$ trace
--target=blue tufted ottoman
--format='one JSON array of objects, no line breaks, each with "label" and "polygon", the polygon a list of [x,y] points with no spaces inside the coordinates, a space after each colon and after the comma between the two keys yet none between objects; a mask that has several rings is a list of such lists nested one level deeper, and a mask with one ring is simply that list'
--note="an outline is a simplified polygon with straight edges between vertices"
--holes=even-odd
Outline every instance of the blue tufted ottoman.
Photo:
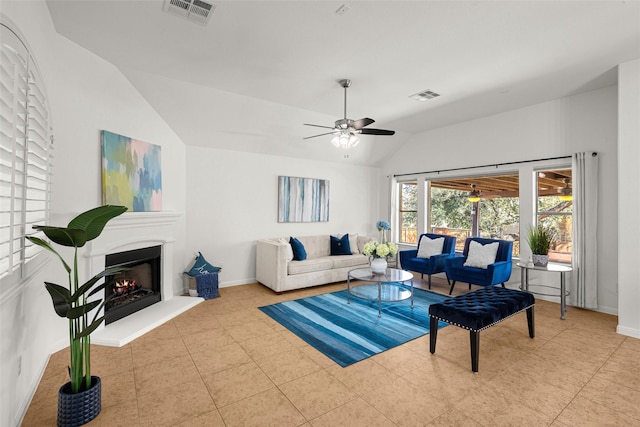
[{"label": "blue tufted ottoman", "polygon": [[478,373],[479,345],[480,331],[493,325],[524,310],[527,312],[528,329],[530,338],[534,338],[534,311],[535,299],[531,293],[495,286],[489,286],[472,292],[445,300],[441,303],[431,304],[429,308],[430,322],[430,352],[435,354],[438,325],[439,320],[470,330],[471,357],[472,371]]}]

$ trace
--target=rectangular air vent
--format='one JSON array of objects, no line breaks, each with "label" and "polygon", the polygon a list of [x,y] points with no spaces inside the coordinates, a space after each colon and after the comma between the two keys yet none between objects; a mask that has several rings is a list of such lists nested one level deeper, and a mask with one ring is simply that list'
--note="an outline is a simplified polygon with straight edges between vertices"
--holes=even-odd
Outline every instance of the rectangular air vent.
[{"label": "rectangular air vent", "polygon": [[410,98],[423,102],[437,97],[441,95],[437,93],[430,90],[425,90],[423,91],[410,96]]},{"label": "rectangular air vent", "polygon": [[163,9],[167,12],[181,16],[199,24],[204,25],[208,22],[215,8],[215,4],[200,0],[165,0]]}]

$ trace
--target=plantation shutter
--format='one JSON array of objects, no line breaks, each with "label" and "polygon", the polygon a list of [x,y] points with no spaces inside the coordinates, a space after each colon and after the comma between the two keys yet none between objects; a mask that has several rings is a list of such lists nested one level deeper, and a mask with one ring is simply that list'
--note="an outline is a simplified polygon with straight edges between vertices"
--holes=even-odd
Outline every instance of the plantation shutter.
[{"label": "plantation shutter", "polygon": [[50,112],[42,81],[26,46],[13,31],[3,24],[0,27],[1,32],[0,59],[0,228],[0,278],[15,274],[20,279],[25,272],[23,267],[42,249],[26,240],[24,236],[34,234],[32,225],[47,223],[50,204],[52,165],[52,149],[50,123]]}]

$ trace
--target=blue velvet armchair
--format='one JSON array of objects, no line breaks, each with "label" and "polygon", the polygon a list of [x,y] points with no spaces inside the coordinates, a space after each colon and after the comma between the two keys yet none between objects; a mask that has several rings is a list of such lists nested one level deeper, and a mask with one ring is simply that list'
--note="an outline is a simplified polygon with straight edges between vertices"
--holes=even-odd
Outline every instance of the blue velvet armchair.
[{"label": "blue velvet armchair", "polygon": [[[504,283],[509,280],[512,270],[512,249],[513,245],[512,241],[474,237],[466,238],[463,255],[447,259],[445,268],[448,279],[450,283],[450,290],[449,294],[451,294],[457,281],[468,283],[470,288],[472,284],[483,286],[490,286],[500,284],[504,287]],[[471,241],[475,241],[483,245],[498,242],[498,248],[494,262],[488,265],[486,269],[468,266],[464,266],[469,253],[469,246]]]},{"label": "blue velvet armchair", "polygon": [[[456,237],[454,236],[426,233],[419,236],[418,248],[414,250],[407,250],[399,251],[400,262],[402,269],[421,273],[421,277],[424,277],[424,273],[428,275],[428,286],[431,290],[431,275],[445,271],[445,260],[454,256]],[[420,244],[422,241],[422,236],[426,236],[431,239],[444,238],[442,253],[437,255],[433,255],[428,258],[418,258],[417,255],[420,249]]]}]

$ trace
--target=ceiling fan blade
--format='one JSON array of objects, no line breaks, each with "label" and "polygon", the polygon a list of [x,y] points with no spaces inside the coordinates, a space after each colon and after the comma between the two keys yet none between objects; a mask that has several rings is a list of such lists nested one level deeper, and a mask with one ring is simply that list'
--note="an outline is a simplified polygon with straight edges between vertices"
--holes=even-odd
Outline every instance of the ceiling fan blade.
[{"label": "ceiling fan blade", "polygon": [[335,129],[335,127],[331,126],[327,126],[311,124],[304,123],[303,125],[317,127],[331,129]]},{"label": "ceiling fan blade", "polygon": [[358,130],[375,122],[375,120],[368,118],[363,118],[353,122],[352,127],[357,130]]},{"label": "ceiling fan blade", "polygon": [[329,133],[325,133],[312,136],[302,138],[305,139],[309,139],[321,136],[330,135],[336,133],[334,132],[327,132]]},{"label": "ceiling fan blade", "polygon": [[389,130],[378,129],[364,128],[366,129],[361,129],[360,132],[362,134],[377,135],[381,135],[390,136],[395,134],[395,131]]}]

